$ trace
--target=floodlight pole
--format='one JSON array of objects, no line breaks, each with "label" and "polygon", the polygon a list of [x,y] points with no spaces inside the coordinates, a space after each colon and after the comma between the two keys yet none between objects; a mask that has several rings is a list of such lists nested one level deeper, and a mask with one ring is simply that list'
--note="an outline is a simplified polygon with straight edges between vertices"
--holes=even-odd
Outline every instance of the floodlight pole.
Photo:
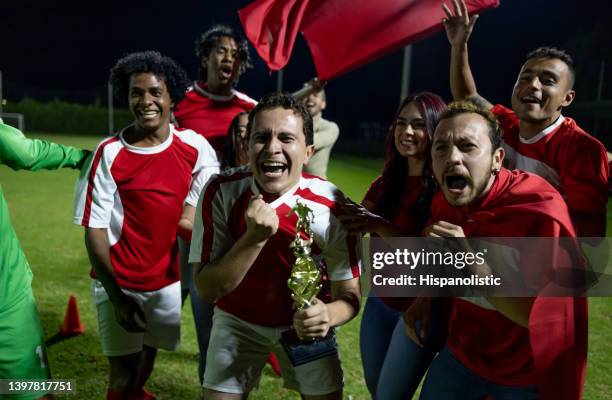
[{"label": "floodlight pole", "polygon": [[111,82],[109,81],[107,85],[107,94],[108,98],[107,102],[108,106],[108,129],[109,135],[115,134],[114,133],[114,120],[113,97],[113,88]]},{"label": "floodlight pole", "polygon": [[413,46],[409,45],[404,48],[403,56],[402,73],[400,100],[401,102],[409,93],[410,87],[411,65],[411,59],[412,47]]},{"label": "floodlight pole", "polygon": [[282,92],[283,88],[283,69],[282,69],[277,72],[277,92]]}]

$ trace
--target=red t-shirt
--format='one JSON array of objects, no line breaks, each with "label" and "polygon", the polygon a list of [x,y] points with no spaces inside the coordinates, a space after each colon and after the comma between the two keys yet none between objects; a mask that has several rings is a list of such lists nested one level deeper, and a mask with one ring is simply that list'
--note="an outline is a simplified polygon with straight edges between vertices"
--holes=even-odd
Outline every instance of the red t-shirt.
[{"label": "red t-shirt", "polygon": [[[327,181],[304,173],[298,184],[269,204],[275,209],[279,219],[278,232],[270,238],[241,282],[233,291],[218,300],[217,306],[245,321],[264,326],[290,326],[295,312],[287,282],[295,258],[290,249],[290,243],[294,240],[297,218],[295,214],[288,215],[297,200],[311,208],[314,214],[314,220],[311,226],[313,233],[312,256],[317,263],[324,261],[327,275],[332,282],[351,279],[360,276],[361,264],[359,256],[359,241],[353,236],[348,235],[336,217],[342,211],[338,202],[343,196],[334,185]],[[204,190],[198,205],[192,238],[189,261],[206,264],[222,257],[246,230],[244,215],[251,197],[260,193],[252,174],[246,166],[220,174],[209,182]]]},{"label": "red t-shirt", "polygon": [[561,116],[556,122],[532,138],[524,139],[519,134],[519,120],[513,111],[501,105],[497,105],[490,110],[496,115],[503,130],[503,143],[505,151],[505,165],[510,169],[519,169],[537,174],[545,179],[559,191],[567,203],[579,236],[605,236],[608,194],[607,189],[609,169],[606,150],[602,143],[582,130],[573,119]]},{"label": "red t-shirt", "polygon": [[[447,345],[456,357],[467,367],[486,379],[504,385],[538,385],[541,399],[577,399],[582,390],[586,365],[587,323],[587,303],[585,298],[568,298],[538,297],[534,301],[529,319],[529,329],[524,328],[506,318],[483,298],[454,298]],[[451,207],[439,191],[434,198],[430,223],[442,220],[461,226],[468,237],[574,237],[575,233],[566,206],[558,191],[540,177],[520,171],[509,171],[503,168],[498,175],[489,192],[474,204],[461,208]]]},{"label": "red t-shirt", "polygon": [[212,94],[206,91],[206,85],[202,82],[194,82],[187,92],[184,99],[176,105],[174,112],[174,116],[177,126],[183,128],[190,129],[202,135],[208,140],[215,150],[221,152],[225,143],[225,139],[232,119],[238,114],[244,111],[249,111],[254,108],[257,102],[243,93],[233,90],[231,95],[227,96],[220,96]]},{"label": "red t-shirt", "polygon": [[[114,273],[120,286],[140,291],[157,290],[179,280],[178,264],[177,227],[185,203],[196,207],[200,191],[210,176],[219,171],[219,164],[213,149],[203,137],[192,131],[177,129],[171,126],[170,134],[165,142],[153,147],[137,147],[130,145],[123,140],[123,131],[113,137],[104,140],[98,145],[89,169],[82,174],[77,185],[74,218],[74,223],[93,228],[106,228],[110,246],[110,257]],[[95,278],[94,270],[90,275]]]},{"label": "red t-shirt", "polygon": [[[417,219],[413,209],[419,197],[424,191],[423,180],[421,176],[409,176],[406,181],[405,186],[406,189],[401,199],[400,204],[394,217],[390,222],[402,232],[403,236],[408,237],[421,237],[424,226],[423,222]],[[363,201],[368,201],[377,204],[381,204],[383,192],[383,180],[381,176],[373,181],[364,197]],[[399,311],[405,311],[415,298],[389,297],[381,297],[380,299],[388,306]],[[378,211],[374,210],[375,214]]]}]

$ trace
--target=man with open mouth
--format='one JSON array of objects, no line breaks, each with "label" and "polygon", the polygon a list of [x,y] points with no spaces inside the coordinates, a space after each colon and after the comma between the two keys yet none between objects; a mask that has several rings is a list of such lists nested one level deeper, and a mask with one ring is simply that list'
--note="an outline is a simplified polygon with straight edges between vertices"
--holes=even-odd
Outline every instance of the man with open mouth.
[{"label": "man with open mouth", "polygon": [[478,93],[469,65],[467,44],[478,15],[469,16],[464,0],[452,0],[453,12],[446,4],[442,5],[447,16],[443,21],[449,41],[452,45],[450,73],[452,94],[455,100],[470,100],[493,112],[497,117],[503,129],[503,146],[506,154],[505,164],[508,169],[517,168],[540,175],[560,191],[566,201],[579,236],[605,236],[606,229],[607,185],[609,170],[605,148],[600,142],[580,128],[575,121],[562,115],[562,110],[570,105],[575,97],[574,85],[575,75],[573,60],[565,51],[548,47],[541,47],[528,54],[520,71],[512,93],[512,110],[500,105],[494,106]]},{"label": "man with open mouth", "polygon": [[[182,128],[190,129],[205,137],[216,151],[221,162],[233,162],[233,160],[222,160],[227,140],[232,140],[227,134],[230,125],[235,116],[253,109],[257,102],[235,88],[239,78],[251,65],[247,41],[227,25],[215,25],[196,39],[195,47],[199,68],[199,79],[193,83],[187,91],[183,100],[177,104],[173,114],[177,125]],[[187,262],[189,249],[189,234],[179,238],[182,293],[182,299],[190,298],[198,341],[199,355],[198,375],[201,382],[205,367],[206,354],[212,321],[213,306],[199,298],[192,281],[192,273]],[[191,232],[191,226],[186,225],[182,232]]]},{"label": "man with open mouth", "polygon": [[[330,330],[351,320],[358,313],[360,300],[359,287],[360,264],[357,238],[347,234],[337,217],[343,195],[332,183],[301,173],[313,152],[313,128],[312,119],[303,104],[289,95],[273,94],[263,98],[249,115],[249,166],[228,171],[211,180],[201,194],[191,243],[190,262],[194,263],[194,279],[201,296],[211,302],[216,302],[203,386],[205,399],[243,399],[257,385],[268,354],[273,350],[279,358],[285,386],[300,393],[304,399],[341,399],[343,383],[342,370],[337,351],[294,367],[280,342],[281,333],[293,327],[299,338],[306,341],[327,338]],[[297,216],[289,211],[299,202],[311,208],[314,217],[311,226],[313,232],[312,257],[318,265],[325,264],[332,298],[324,288],[310,307],[296,312],[287,283],[295,257],[291,255],[290,244],[295,239]]]},{"label": "man with open mouth", "polygon": [[[495,399],[581,399],[586,367],[587,333],[587,298],[557,297],[488,297],[484,298],[454,298],[447,343],[431,365],[421,392],[421,399],[478,400],[489,397]],[[500,146],[501,134],[494,115],[470,102],[450,103],[448,110],[443,113],[433,135],[432,150],[433,171],[441,190],[434,196],[430,219],[423,233],[429,237],[575,237],[575,232],[564,200],[555,188],[539,176],[518,170],[510,171],[502,167],[504,149]],[[551,265],[558,252],[553,247],[532,249],[528,252],[521,252],[521,256],[537,260],[536,264]],[[408,311],[406,321],[427,319],[430,300],[421,298],[416,300]],[[415,327],[412,321],[407,327],[407,333],[417,342]],[[507,266],[498,262],[494,267],[499,270]]]},{"label": "man with open mouth", "polygon": [[233,118],[241,112],[250,111],[257,102],[245,94],[235,89],[241,75],[252,66],[249,54],[247,41],[229,27],[224,25],[215,25],[196,40],[196,54],[199,64],[199,80],[195,81],[187,92],[185,98],[176,107],[174,111],[174,117],[178,126],[194,130],[204,136],[218,152],[222,152],[229,126]]}]

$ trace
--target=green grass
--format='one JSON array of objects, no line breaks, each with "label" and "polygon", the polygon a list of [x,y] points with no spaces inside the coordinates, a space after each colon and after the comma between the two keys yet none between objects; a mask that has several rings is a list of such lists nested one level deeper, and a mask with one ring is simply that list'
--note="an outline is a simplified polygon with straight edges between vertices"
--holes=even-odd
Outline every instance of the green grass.
[{"label": "green grass", "polygon": [[[77,399],[104,399],[107,382],[107,362],[101,353],[94,310],[90,293],[89,264],[84,246],[82,228],[71,224],[72,198],[77,172],[71,170],[31,172],[14,172],[3,166],[0,169],[0,178],[9,206],[12,221],[34,272],[33,286],[46,335],[50,337],[57,333],[62,322],[69,294],[77,295],[81,319],[87,328],[85,334],[56,344],[49,348],[50,365],[55,378],[75,379],[77,383]],[[158,394],[158,399],[194,399],[199,397],[200,391],[197,376],[197,348],[191,312],[187,303],[183,315],[182,343],[178,353],[160,352],[154,372],[147,387]],[[612,391],[612,343],[607,339],[612,329],[612,298],[594,298],[590,300],[589,365],[584,399],[607,399]],[[338,155],[334,155],[329,171],[329,177],[352,199],[359,201],[372,180],[378,175],[383,161]],[[341,328],[338,334],[346,380],[345,395],[359,400],[369,398],[363,378],[360,359],[358,333],[360,318]],[[282,383],[267,366],[259,389],[251,395],[251,399],[299,399],[297,395],[282,389]],[[29,135],[92,149],[99,139],[83,136],[59,135]],[[609,227],[612,222],[609,214]]]}]

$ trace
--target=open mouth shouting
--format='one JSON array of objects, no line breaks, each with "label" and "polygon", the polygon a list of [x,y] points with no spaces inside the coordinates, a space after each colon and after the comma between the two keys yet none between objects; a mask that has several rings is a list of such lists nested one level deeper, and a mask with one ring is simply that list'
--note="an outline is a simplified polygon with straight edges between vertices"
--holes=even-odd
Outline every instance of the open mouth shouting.
[{"label": "open mouth shouting", "polygon": [[452,172],[445,174],[444,179],[444,186],[447,188],[448,192],[457,197],[461,196],[464,192],[464,191],[468,186],[469,181],[466,177],[462,175],[457,173]]},{"label": "open mouth shouting", "polygon": [[288,168],[288,166],[286,163],[279,161],[265,161],[260,163],[260,170],[262,171],[263,175],[269,178],[273,179],[280,178]]},{"label": "open mouth shouting", "polygon": [[232,65],[230,64],[222,64],[219,68],[219,76],[220,80],[230,80],[232,76],[233,70]]}]

